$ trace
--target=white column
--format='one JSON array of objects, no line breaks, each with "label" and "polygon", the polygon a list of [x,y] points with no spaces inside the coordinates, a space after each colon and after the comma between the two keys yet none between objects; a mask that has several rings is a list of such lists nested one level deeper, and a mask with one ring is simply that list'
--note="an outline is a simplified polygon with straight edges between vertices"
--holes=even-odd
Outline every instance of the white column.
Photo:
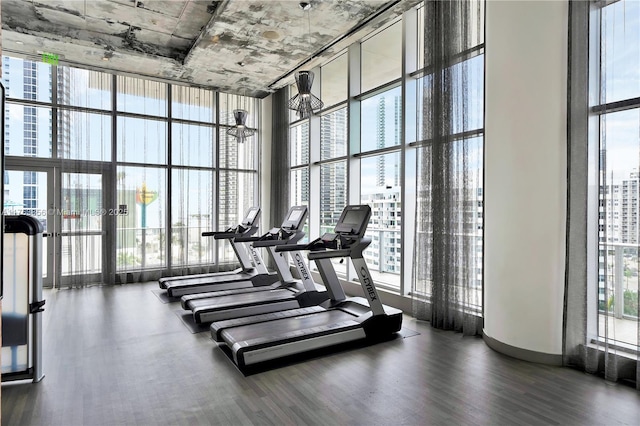
[{"label": "white column", "polygon": [[565,253],[567,114],[568,2],[564,0],[550,1],[501,1],[487,0],[486,7],[485,168],[484,332],[487,343],[493,348],[520,358],[543,362],[558,363],[562,352],[562,341]]}]

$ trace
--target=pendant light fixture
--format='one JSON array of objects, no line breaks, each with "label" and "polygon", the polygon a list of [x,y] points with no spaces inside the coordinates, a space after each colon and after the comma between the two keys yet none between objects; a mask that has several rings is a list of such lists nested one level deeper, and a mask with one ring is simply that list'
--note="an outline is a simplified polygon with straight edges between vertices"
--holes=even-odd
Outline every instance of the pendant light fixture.
[{"label": "pendant light fixture", "polygon": [[[299,71],[295,73],[295,79],[298,93],[289,100],[287,104],[288,108],[296,111],[297,114],[300,119],[307,118],[311,115],[324,107],[324,103],[317,97],[311,93],[311,90],[314,78],[314,73],[310,71]],[[311,46],[310,37],[310,19],[309,10],[311,6],[309,2],[300,2],[299,4],[302,9],[307,12],[309,25],[308,40],[309,47]]]},{"label": "pendant light fixture", "polygon": [[226,133],[231,136],[235,137],[238,143],[244,143],[246,138],[253,136],[255,134],[255,130],[247,127],[246,122],[248,116],[248,112],[244,109],[235,109],[233,111],[235,126],[228,129]]}]

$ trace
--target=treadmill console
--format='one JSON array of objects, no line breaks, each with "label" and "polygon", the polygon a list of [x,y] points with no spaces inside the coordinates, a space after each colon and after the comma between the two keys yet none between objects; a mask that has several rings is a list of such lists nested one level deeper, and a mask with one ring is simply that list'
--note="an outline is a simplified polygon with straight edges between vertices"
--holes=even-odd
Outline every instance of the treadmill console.
[{"label": "treadmill console", "polygon": [[242,220],[241,225],[247,228],[254,226],[255,226],[256,223],[261,211],[259,207],[251,207],[247,212],[245,215],[244,219]]},{"label": "treadmill console", "polygon": [[280,228],[290,231],[295,231],[300,230],[302,226],[306,220],[308,212],[307,206],[292,206],[289,210]]},{"label": "treadmill console", "polygon": [[310,250],[336,249],[347,248],[353,243],[364,236],[371,214],[371,208],[367,205],[351,205],[345,207],[334,229],[334,232],[328,232],[322,235],[321,237],[310,244]]},{"label": "treadmill console", "polygon": [[367,205],[350,205],[345,207],[335,227],[334,231],[339,234],[353,236],[362,237],[366,231],[371,214],[371,208]]},{"label": "treadmill console", "polygon": [[293,235],[301,231],[301,228],[306,219],[308,211],[306,206],[295,206],[290,208],[280,228],[272,228],[258,239],[261,241],[270,240],[286,240]]}]

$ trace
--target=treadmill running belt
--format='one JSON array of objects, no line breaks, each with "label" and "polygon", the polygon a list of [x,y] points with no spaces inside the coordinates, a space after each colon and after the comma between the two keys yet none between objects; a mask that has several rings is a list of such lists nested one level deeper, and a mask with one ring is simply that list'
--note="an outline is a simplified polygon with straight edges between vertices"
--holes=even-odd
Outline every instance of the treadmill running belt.
[{"label": "treadmill running belt", "polygon": [[276,341],[293,337],[298,335],[300,331],[312,329],[320,328],[347,321],[353,322],[356,325],[360,325],[354,321],[350,321],[357,317],[339,309],[332,309],[303,316],[288,318],[284,318],[272,321],[231,328],[222,331],[221,335],[223,339],[230,346],[237,342],[242,342],[251,341],[256,344],[260,344],[271,340]]},{"label": "treadmill running belt", "polygon": [[294,298],[295,293],[286,289],[279,289],[269,291],[255,292],[236,294],[200,299],[195,299],[188,302],[187,307],[192,310],[201,309],[220,309],[238,306],[266,303]]}]

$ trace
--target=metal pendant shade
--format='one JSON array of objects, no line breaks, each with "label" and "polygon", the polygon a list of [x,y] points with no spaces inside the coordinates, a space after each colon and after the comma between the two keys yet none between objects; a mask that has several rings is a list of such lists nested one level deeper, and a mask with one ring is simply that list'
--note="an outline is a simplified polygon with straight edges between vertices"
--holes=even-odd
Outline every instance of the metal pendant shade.
[{"label": "metal pendant shade", "polygon": [[256,130],[245,127],[248,114],[247,110],[237,109],[233,111],[235,123],[235,127],[230,128],[227,130],[227,134],[236,137],[238,143],[244,143],[245,139],[254,135]]},{"label": "metal pendant shade", "polygon": [[300,71],[295,74],[296,85],[299,93],[297,94],[289,100],[287,104],[288,108],[296,111],[299,118],[307,118],[315,112],[323,108],[324,104],[320,99],[311,93],[314,77],[314,73],[310,71]]}]

